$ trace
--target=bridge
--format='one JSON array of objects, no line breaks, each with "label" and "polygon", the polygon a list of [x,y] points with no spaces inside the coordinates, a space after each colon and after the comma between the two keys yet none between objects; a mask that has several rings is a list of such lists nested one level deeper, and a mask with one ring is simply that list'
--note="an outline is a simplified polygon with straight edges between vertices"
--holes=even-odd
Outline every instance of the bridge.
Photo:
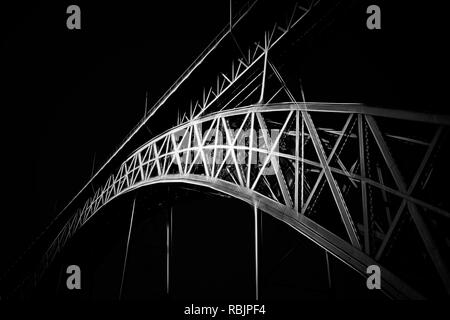
[{"label": "bridge", "polygon": [[[241,200],[253,207],[255,218],[255,249],[257,245],[257,217],[260,212],[275,217],[364,277],[369,266],[378,265],[381,269],[381,291],[392,299],[422,299],[427,297],[413,281],[405,280],[389,258],[391,251],[404,244],[398,240],[405,234],[405,228],[415,228],[424,253],[447,296],[450,292],[450,275],[446,262],[448,258],[448,232],[442,235],[442,225],[448,225],[449,211],[432,193],[436,185],[432,176],[443,174],[448,170],[443,154],[448,145],[450,117],[390,108],[375,107],[360,103],[307,102],[302,89],[299,97],[295,95],[281,71],[271,59],[272,53],[286,35],[303,30],[302,22],[319,6],[318,0],[302,5],[296,5],[285,25],[276,24],[264,37],[233,63],[228,74],[220,73],[212,87],[204,90],[200,100],[191,104],[189,112],[179,115],[174,126],[137,144],[133,139],[159,110],[167,105],[171,97],[230,33],[232,24],[223,31],[181,77],[151,109],[106,163],[63,210],[71,213],[45,250],[38,267],[27,280],[36,284],[73,236],[107,205],[113,206],[116,198],[144,187],[159,184],[181,183],[209,188]],[[253,8],[251,3],[234,20],[236,25]],[[258,298],[258,253],[256,249],[255,266],[256,297]]]}]

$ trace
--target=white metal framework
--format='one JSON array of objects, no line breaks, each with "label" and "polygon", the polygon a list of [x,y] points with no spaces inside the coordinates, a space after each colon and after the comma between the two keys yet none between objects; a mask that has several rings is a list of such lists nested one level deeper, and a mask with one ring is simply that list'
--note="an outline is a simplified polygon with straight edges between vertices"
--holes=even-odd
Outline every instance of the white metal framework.
[{"label": "white metal framework", "polygon": [[[297,4],[285,23],[274,25],[271,30],[265,33],[263,42],[258,42],[232,64],[229,73],[219,73],[213,86],[203,91],[200,100],[192,105],[189,114],[181,116],[176,126],[149,140],[129,155],[125,154],[123,147],[132,141],[133,137],[182,85],[241,19],[247,14],[254,4],[248,6],[218,36],[146,114],[144,118],[106,162],[63,210],[76,209],[44,254],[39,267],[32,279],[36,283],[70,238],[102,208],[117,197],[141,187],[162,183],[185,183],[208,187],[240,199],[255,207],[255,225],[258,210],[279,219],[324,249],[336,257],[365,276],[368,265],[378,264],[382,267],[382,290],[389,296],[395,298],[422,298],[421,294],[383,263],[398,242],[405,220],[412,219],[419,237],[446,291],[450,295],[450,277],[441,246],[424,217],[450,219],[450,212],[425,194],[433,171],[435,157],[450,127],[450,117],[417,113],[401,110],[376,108],[354,103],[329,103],[307,102],[302,91],[302,103],[295,98],[269,55],[277,43],[320,2],[314,0],[303,6]],[[399,162],[396,150],[404,152],[401,158],[411,160]],[[93,181],[100,187],[90,194]],[[112,169],[111,159],[122,164]],[[77,210],[73,204],[81,202],[85,204]],[[413,132],[402,132],[402,128],[413,128]],[[102,182],[100,177],[110,173],[109,177]],[[255,241],[257,249],[257,228],[255,228]],[[168,246],[170,233],[166,233]],[[169,267],[169,253],[167,259],[167,271]],[[256,266],[256,283],[259,274]],[[167,276],[167,292],[170,280]]]},{"label": "white metal framework", "polygon": [[[70,219],[52,243],[42,261],[41,272],[47,267],[73,234],[86,223],[104,206],[117,197],[135,189],[153,184],[175,182],[206,186],[246,201],[287,224],[359,272],[365,274],[368,265],[379,264],[388,247],[395,244],[393,237],[404,211],[408,211],[443,282],[447,286],[449,276],[442,257],[433,242],[432,236],[422,218],[422,214],[439,215],[449,219],[450,214],[445,210],[414,196],[414,190],[422,177],[441,133],[450,123],[449,117],[435,117],[424,114],[366,107],[360,104],[294,103],[256,105],[225,111],[191,120],[178,126],[151,140],[137,149],[122,164]],[[407,141],[414,144],[421,143],[426,150],[411,182],[407,187],[385,139],[402,141],[407,138],[386,134],[381,131],[378,121],[386,117],[436,126],[434,137],[429,141]],[[382,288],[390,296],[397,298],[417,298],[421,296],[387,269],[383,267]],[[391,204],[385,204],[395,215],[387,215],[372,211],[368,206],[369,201],[368,188],[372,191],[401,198],[401,204],[397,209]],[[317,216],[327,216],[337,213],[344,227],[345,233],[333,232],[315,221]],[[325,184],[331,193],[337,212],[314,211],[315,204],[320,198]],[[314,120],[323,117],[345,117],[342,128],[326,128],[316,126]],[[380,155],[377,166],[378,178],[372,177],[368,174],[369,159],[365,153],[369,150]],[[346,147],[350,140],[358,146],[351,156]],[[360,194],[359,199],[346,196],[354,190]],[[393,178],[394,184],[384,183],[389,175]],[[367,147],[372,139],[377,148]],[[259,144],[254,141],[260,131]],[[275,134],[270,136],[268,125]],[[300,124],[304,121],[303,135]],[[306,199],[302,204],[298,199]]]}]

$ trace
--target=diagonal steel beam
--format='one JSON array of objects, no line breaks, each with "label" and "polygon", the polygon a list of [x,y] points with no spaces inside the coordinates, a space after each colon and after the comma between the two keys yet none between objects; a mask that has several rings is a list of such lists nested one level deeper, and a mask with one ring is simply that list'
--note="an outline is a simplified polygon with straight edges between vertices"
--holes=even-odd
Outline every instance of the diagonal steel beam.
[{"label": "diagonal steel beam", "polygon": [[[408,189],[409,195],[413,192],[418,182],[429,159],[439,138],[442,131],[442,127],[440,127],[436,133],[425,154]],[[403,213],[406,206],[407,199],[403,198],[401,204],[394,217],[394,219],[391,223],[389,229],[380,246],[375,257],[376,261],[381,259],[388,242],[390,239]]]},{"label": "diagonal steel beam", "polygon": [[[448,294],[450,295],[450,274],[446,265],[435,243],[433,238],[415,204],[407,200],[407,206],[428,253],[437,271],[443,282]],[[407,193],[406,186],[398,168],[390,152],[378,126],[376,122],[372,116],[366,115],[366,120],[388,167],[400,192]]]},{"label": "diagonal steel beam", "polygon": [[255,133],[254,126],[254,119],[255,113],[253,112],[251,112],[251,116],[250,133],[249,150],[248,163],[247,172],[246,187],[248,188],[250,187],[251,169],[253,153],[254,133]]},{"label": "diagonal steel beam", "polygon": [[194,127],[190,126],[186,129],[189,131],[188,136],[188,143],[186,155],[184,170],[184,174],[187,174],[188,172],[188,166],[190,162],[191,154],[191,150],[190,152],[193,136],[193,128]]},{"label": "diagonal steel beam", "polygon": [[203,145],[204,145],[204,141],[202,141],[200,133],[198,127],[196,123],[193,124],[194,128],[194,132],[198,140],[199,145],[198,148],[199,148],[198,151],[200,153],[204,167],[205,172],[206,176],[209,176],[209,169],[204,152]]},{"label": "diagonal steel beam", "polygon": [[[369,223],[367,203],[367,194],[366,183],[361,179],[361,197],[362,201],[363,223],[364,246],[364,250],[368,255],[370,254],[369,231]],[[361,177],[364,178],[366,177],[365,160],[365,151],[364,153],[365,144],[363,122],[362,114],[358,114],[358,135],[359,149],[360,171]]]},{"label": "diagonal steel beam", "polygon": [[306,111],[302,111],[305,122],[307,128],[310,133],[313,144],[320,161],[320,162],[323,167],[325,176],[332,193],[345,226],[348,235],[353,246],[359,249],[362,249],[357,236],[356,230],[342,194],[338,185],[332,174],[325,155],[321,142],[319,138],[315,127],[310,116]]},{"label": "diagonal steel beam", "polygon": [[[228,128],[227,122],[224,117],[223,119],[222,117],[222,121],[226,136],[226,139],[230,147],[228,150],[229,150],[233,161],[240,185],[244,185],[244,182],[242,177],[241,170],[240,166],[238,165],[236,155],[233,147],[244,125],[247,120],[249,114],[247,113],[246,117],[245,117],[239,130],[235,137],[233,138]],[[225,158],[224,163],[226,160]]]},{"label": "diagonal steel beam", "polygon": [[[169,147],[168,153],[164,155],[167,157],[171,152],[173,155],[167,168],[165,172],[165,175],[167,175],[172,165],[175,160],[177,161],[178,169],[180,174],[184,172],[182,168],[180,153],[179,146],[176,142],[174,134],[176,133],[172,131],[169,135],[170,140],[172,143],[172,152]],[[180,142],[180,146],[181,145],[185,138],[188,131],[187,128],[184,132],[184,133]],[[169,140],[167,143],[169,144]]]},{"label": "diagonal steel beam", "polygon": [[[211,172],[211,176],[215,177],[215,170],[217,153],[219,138],[219,133],[221,133],[219,130],[220,125],[221,121],[217,121],[216,127],[215,129],[214,146],[212,163]],[[222,137],[221,135],[220,137]]]},{"label": "diagonal steel beam", "polygon": [[[227,146],[229,146],[226,151],[225,156],[214,177],[215,178],[217,178],[219,174],[226,162],[231,153],[232,157],[234,154],[233,162],[235,159],[234,146],[235,146],[237,139],[241,133],[247,120],[249,116],[249,113],[247,113],[242,123],[241,124],[235,137],[233,138],[230,133],[229,133],[227,124],[225,120],[225,117],[222,117],[222,126],[225,132],[226,136]],[[235,167],[236,165],[236,170],[241,174],[237,165],[237,160],[236,158]],[[216,148],[217,150],[217,145]],[[240,181],[242,180],[241,178]]]},{"label": "diagonal steel beam", "polygon": [[[385,204],[385,206],[386,218],[389,225],[391,225],[392,221],[391,217],[390,208],[388,204],[388,197],[387,193],[383,188],[381,191],[383,200]],[[384,184],[384,181],[381,169],[378,165],[377,167],[377,170],[378,178],[381,184]]]},{"label": "diagonal steel beam", "polygon": [[[282,195],[286,205],[292,208],[293,204],[291,197],[288,190],[288,187],[285,180],[277,158],[272,152],[269,156],[272,165],[275,172],[276,177],[282,193]],[[277,144],[279,144],[279,138],[273,145],[268,136],[268,130],[264,118],[261,113],[256,113],[257,119],[259,123],[263,136],[266,145],[269,150]],[[288,114],[287,120],[281,131],[278,134],[278,138],[282,135],[291,116],[292,112]]]},{"label": "diagonal steel beam", "polygon": [[[350,123],[353,118],[353,114],[350,114],[341,132],[342,132],[335,143],[335,144],[327,160],[328,164],[330,164],[336,152],[338,147],[339,147],[344,136],[348,135],[347,134],[348,127]],[[318,187],[322,180],[324,175],[324,172],[323,167],[322,169],[315,184],[312,189],[304,205],[301,209],[302,214],[304,214],[310,203]]]},{"label": "diagonal steel beam", "polygon": [[[250,189],[254,190],[258,181],[262,174],[270,159],[271,154],[274,153],[274,150],[278,143],[281,136],[280,134],[279,134],[270,148],[266,146],[267,147],[267,151],[268,153],[262,165],[260,170],[257,175]],[[290,118],[292,115],[293,111],[291,111],[288,116],[288,117],[285,122],[281,131],[284,131]]]},{"label": "diagonal steel beam", "polygon": [[[194,132],[192,132],[193,136],[193,139],[198,139],[197,140],[199,144],[193,148],[197,151],[197,152],[186,174],[189,174],[198,158],[201,155],[205,168],[205,172],[208,176],[209,169],[204,152],[204,147],[206,140],[214,126],[215,123],[220,121],[220,118],[215,117],[217,118],[214,118],[208,130],[202,139],[196,123],[195,122],[192,126]],[[194,138],[194,134],[195,134],[195,138]]]},{"label": "diagonal steel beam", "polygon": [[[323,147],[314,124],[308,112],[303,109],[301,112],[308,131],[309,131],[313,144],[322,166],[328,183],[339,211],[346,230],[352,244],[352,245],[361,250],[361,246],[358,239],[357,232],[339,187],[331,172]],[[296,103],[296,100],[292,94],[275,66],[269,61],[268,62],[270,66],[287,93],[292,102]],[[301,109],[299,105],[297,104],[299,109]]]},{"label": "diagonal steel beam", "polygon": [[176,143],[174,135],[172,134],[171,136],[174,150],[176,159],[177,160],[178,168],[180,174],[184,172],[183,171],[181,160],[178,149],[177,143]]}]

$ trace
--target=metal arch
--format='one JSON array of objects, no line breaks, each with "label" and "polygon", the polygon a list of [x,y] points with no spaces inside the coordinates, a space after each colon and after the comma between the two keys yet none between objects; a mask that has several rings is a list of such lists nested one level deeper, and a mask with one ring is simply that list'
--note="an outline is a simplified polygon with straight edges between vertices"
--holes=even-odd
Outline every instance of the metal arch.
[{"label": "metal arch", "polygon": [[[366,275],[367,266],[378,263],[377,262],[338,237],[304,215],[297,216],[295,211],[248,189],[222,180],[215,180],[209,177],[192,175],[173,175],[173,176],[162,178],[158,177],[151,180],[139,183],[125,190],[121,193],[111,198],[110,201],[119,196],[135,190],[142,187],[163,183],[182,183],[200,186],[207,187],[234,197],[252,205],[257,204],[258,209],[285,223],[330,253],[338,259],[362,275]],[[423,299],[424,297],[406,284],[387,269],[383,268],[382,287],[383,292],[389,297],[397,299]],[[87,222],[93,215],[91,215],[83,224]],[[48,257],[46,263],[51,263]],[[53,255],[58,254],[55,251]],[[58,250],[62,250],[61,246]]]},{"label": "metal arch", "polygon": [[279,111],[286,111],[295,110],[313,112],[320,112],[369,115],[386,118],[427,123],[439,125],[450,126],[450,116],[407,111],[395,109],[390,109],[378,107],[373,107],[360,103],[341,103],[319,102],[285,102],[287,103],[264,104],[256,104],[239,108],[231,109],[209,114],[200,119],[195,119],[181,124],[174,128],[167,130],[154,138],[155,140],[165,136],[169,132],[183,129],[191,126],[192,123],[205,122],[221,116],[225,117],[239,115],[243,114],[249,111],[256,112]]},{"label": "metal arch", "polygon": [[[279,144],[281,135],[289,133],[286,125],[291,117],[298,117],[304,113],[309,115],[316,112],[341,113],[349,114],[346,124],[333,148],[332,154],[326,161],[329,172],[329,180],[335,180],[335,175],[341,175],[401,197],[408,204],[421,206],[450,218],[450,213],[412,197],[410,190],[394,189],[373,180],[340,167],[332,167],[330,161],[340,143],[350,120],[356,116],[371,123],[371,116],[398,118],[395,110],[389,111],[356,104],[286,103],[287,104],[260,105],[225,111],[187,122],[178,126],[151,140],[132,153],[122,164],[117,172],[109,177],[106,182],[69,220],[52,243],[42,259],[42,263],[36,278],[38,279],[72,235],[88,221],[101,208],[116,197],[140,187],[157,183],[166,183],[179,182],[205,186],[228,194],[251,204],[257,203],[260,209],[284,222],[359,272],[365,274],[367,266],[377,263],[379,255],[372,257],[350,241],[339,237],[312,220],[304,214],[308,207],[297,207],[290,201],[282,201],[290,198],[288,187],[278,166],[277,179],[281,193],[278,199],[273,190],[266,194],[253,188],[269,160],[277,164],[281,158],[310,165],[324,171],[322,163],[299,157],[298,152],[291,154],[275,149]],[[235,145],[244,126],[249,124],[253,130],[257,118],[261,129],[266,128],[263,114],[283,112],[287,114],[285,123],[274,141],[257,147],[251,141],[251,145]],[[387,295],[396,298],[421,298],[421,296],[389,271],[383,268],[383,288]],[[449,122],[448,117],[440,117],[400,111],[403,119],[444,125]],[[214,157],[219,149],[230,155],[228,164],[222,163],[217,171],[211,170],[205,152],[214,153]],[[237,133],[233,136],[226,118],[241,115],[243,120],[236,128]],[[252,163],[250,157],[253,152],[257,155],[264,155],[266,162],[261,166]],[[235,152],[249,152],[249,160],[239,164]],[[210,122],[208,133],[202,138],[199,126]],[[210,132],[216,132],[213,143],[205,144]],[[217,132],[225,131],[226,141],[220,141]],[[192,158],[192,164],[183,168],[182,161]],[[295,125],[295,137],[300,134],[299,125]],[[175,135],[182,137],[181,142],[176,142]],[[187,136],[189,141],[188,145],[182,145]],[[390,232],[383,243],[384,247],[389,239]],[[317,134],[317,129],[311,120],[309,127],[313,126]],[[214,158],[213,166],[219,165]],[[297,177],[295,184],[300,183]],[[335,182],[334,187],[340,189]],[[196,141],[193,146],[190,141]],[[189,157],[193,152],[195,157]],[[255,175],[256,179],[250,181]]]},{"label": "metal arch", "polygon": [[[214,50],[233,28],[251,9],[256,1],[243,10],[213,41],[156,103],[137,125],[113,154],[63,210],[73,208],[75,198],[86,202],[70,218],[46,251],[39,269],[34,278],[36,282],[66,242],[105,205],[115,198],[136,188],[156,183],[179,182],[202,185],[224,192],[253,204],[257,200],[261,209],[283,221],[361,273],[365,274],[365,266],[379,260],[387,246],[391,243],[390,238],[405,207],[413,210],[412,214],[418,227],[422,225],[417,207],[425,208],[429,211],[450,218],[449,212],[414,197],[412,192],[429,158],[424,159],[409,189],[394,170],[397,186],[392,188],[365,175],[362,130],[362,122],[372,123],[371,117],[383,117],[420,122],[444,126],[450,126],[450,117],[370,107],[361,104],[308,102],[296,103],[291,97],[292,103],[260,104],[205,115],[212,105],[258,62],[264,61],[260,100],[263,102],[268,51],[304,18],[319,1],[309,0],[309,7],[296,6],[287,25],[275,25],[271,32],[265,34],[263,47],[259,42],[248,51],[248,55],[232,63],[231,73],[219,74],[216,86],[203,91],[203,99],[199,99],[188,121],[157,136],[133,152],[104,183],[98,175],[150,118],[190,76]],[[360,171],[348,170],[342,163],[336,151],[341,144],[347,125],[334,131],[339,137],[333,147],[330,155],[326,155],[318,130],[310,117],[310,113],[349,114],[349,121],[357,116],[359,125],[358,135]],[[369,250],[369,233],[374,231],[368,227],[367,189],[368,185],[402,198],[402,204],[388,230],[378,251]],[[320,226],[308,217],[309,204],[316,201],[322,190],[317,188],[324,174],[327,185],[331,188],[349,239],[343,239]],[[281,135],[288,130],[285,125],[273,143],[267,136],[264,114],[286,110],[289,116],[295,118],[295,154],[278,150]],[[336,176],[343,176],[354,185],[360,184],[365,219],[362,233],[358,235],[358,226],[354,224],[355,216],[361,214],[348,209]],[[240,126],[240,131],[249,119],[252,130],[258,123],[262,129],[266,147],[253,147],[253,134],[249,146],[236,145],[240,132],[234,136],[226,118],[241,115],[245,117]],[[420,296],[387,271],[383,271],[386,291],[390,296],[416,298]],[[304,204],[305,164],[316,168],[321,175]],[[209,132],[225,132],[227,143],[220,143],[216,137],[213,144],[206,144],[207,135],[202,138],[199,126],[212,120]],[[258,179],[269,162],[275,170],[276,180],[272,185],[263,176],[267,194],[257,188]],[[304,154],[304,135],[311,137],[320,161],[305,159]],[[450,292],[449,278],[440,256],[430,248],[429,252],[439,272],[445,279],[447,291]],[[281,164],[281,160],[295,164],[294,184],[289,185]],[[217,150],[225,151],[230,162],[226,164],[216,164]],[[252,153],[264,156],[267,161],[261,166],[252,164]],[[88,200],[88,187],[94,180],[101,185]],[[248,161],[240,164],[236,156],[238,152],[248,153]],[[429,233],[421,227],[422,240],[430,247]],[[377,142],[383,139],[378,128],[374,130],[372,124],[371,128]],[[384,157],[390,169],[395,168],[392,157]],[[211,150],[214,155],[211,166],[206,156]],[[174,135],[183,131],[182,141],[178,143]],[[379,146],[384,155],[388,155],[382,142]],[[187,135],[189,142],[186,148],[183,144],[183,140]],[[332,166],[333,157],[339,162],[339,166]],[[362,249],[358,239],[365,239]],[[414,141],[408,137],[397,137],[405,140]],[[303,133],[304,123],[308,132]],[[276,186],[279,191],[271,189]],[[201,110],[195,113],[197,107]],[[302,129],[300,134],[300,120]]]},{"label": "metal arch", "polygon": [[[450,277],[442,257],[436,249],[431,235],[422,220],[423,214],[438,214],[450,219],[450,212],[414,197],[413,191],[425,174],[437,139],[428,142],[381,132],[373,116],[439,125],[439,130],[450,125],[450,116],[421,114],[407,111],[371,107],[355,103],[341,103],[305,102],[297,103],[290,94],[290,103],[269,104],[282,88],[265,102],[265,82],[268,63],[275,71],[268,58],[268,52],[297,24],[304,18],[319,1],[309,0],[309,8],[296,5],[288,23],[280,25],[276,24],[270,32],[266,32],[263,45],[259,42],[249,49],[247,57],[241,50],[243,57],[232,63],[231,73],[220,73],[217,79],[217,86],[210,87],[195,104],[194,109],[187,121],[153,138],[133,152],[105,182],[99,174],[150,118],[190,76],[214,50],[233,28],[251,9],[256,2],[251,0],[251,5],[236,16],[157,102],[142,119],[114,153],[64,209],[73,209],[75,198],[85,203],[69,219],[48,248],[37,271],[33,276],[35,283],[71,237],[105,205],[118,196],[147,185],[178,182],[205,186],[233,196],[253,205],[257,204],[260,209],[281,220],[365,276],[367,265],[378,264],[392,243],[391,237],[396,230],[403,211],[408,210],[418,228],[422,240],[449,293]],[[263,61],[262,82],[248,96],[261,87],[259,104],[228,110],[222,110],[257,79],[258,75],[216,113],[207,113],[214,109],[216,101],[235,85],[253,66]],[[428,146],[427,152],[414,176],[413,182],[406,184],[384,141],[387,137]],[[347,234],[337,236],[311,219],[310,213],[322,190],[319,185],[323,181],[331,190]],[[401,204],[393,220],[389,217],[389,223],[384,233],[369,226],[368,186],[387,194],[391,194],[401,198]],[[394,188],[384,183],[382,177],[377,181],[366,174],[367,142],[364,133],[364,123],[368,125],[396,184]],[[383,267],[382,286],[387,295],[396,298],[422,298],[419,294]],[[358,127],[357,133],[358,149],[356,160],[351,169],[347,169],[340,158],[339,149],[345,144],[350,132],[346,132],[351,119],[357,119]],[[315,113],[333,115],[337,113],[349,115],[343,129],[317,128],[310,115]],[[349,182],[356,188],[361,187],[358,193],[362,201],[363,224],[358,226],[356,217],[362,215],[348,206],[343,191]],[[275,112],[285,112],[287,116],[277,138],[268,137],[266,120]],[[242,130],[249,127],[253,130],[257,125],[263,130],[264,146],[255,146],[253,133],[250,137],[250,145],[238,145]],[[291,134],[288,123],[294,117],[295,153],[279,149],[282,135]],[[312,141],[318,160],[308,159],[304,157],[305,135]],[[304,172],[306,165],[317,170],[319,176],[311,190]],[[319,129],[339,137],[334,143],[324,142],[319,134]],[[242,115],[242,120],[235,135],[228,118]],[[275,178],[270,183],[263,172],[269,164],[274,170]],[[95,181],[99,187],[90,198],[87,186]],[[221,164],[215,162],[218,151],[226,152],[225,161]],[[202,136],[201,125],[211,122],[207,135]],[[374,235],[383,241],[378,248],[372,248]],[[253,163],[258,156],[266,157],[262,165]],[[247,155],[248,160],[239,163],[238,153]],[[211,132],[216,134],[213,143],[208,143],[208,137]],[[283,172],[289,164],[294,168],[293,173]],[[226,137],[225,142],[219,141],[218,136],[223,132]],[[212,166],[206,156],[213,153]],[[345,177],[345,183],[338,183],[338,177]],[[304,185],[309,194],[305,203]],[[326,155],[324,144],[332,152]],[[181,143],[175,138],[182,132]],[[417,212],[424,207],[429,212]],[[187,147],[183,142],[187,136]],[[263,188],[258,189],[258,184],[262,184]]]},{"label": "metal arch", "polygon": [[[267,57],[267,51],[283,39],[287,33],[295,27],[299,22],[303,20],[321,0],[309,0],[309,5],[303,6],[297,3],[294,8],[286,25],[282,26],[275,24],[270,34],[266,48],[262,48],[258,41],[254,48],[248,50],[248,57],[242,57],[246,60],[246,64],[239,58],[236,73],[232,72],[231,79],[222,72],[217,79],[217,85],[216,89],[210,88],[206,97],[204,92],[201,105],[197,100],[195,107],[200,106],[200,112],[194,117],[197,118],[208,109],[212,102],[225,92],[247,71],[259,60],[263,57]],[[62,210],[59,214],[66,210],[94,180],[97,176],[119,153],[132,138],[167,101],[218,46],[228,35],[232,36],[232,30],[252,9],[258,0],[248,2],[247,6],[242,7],[235,16],[230,15],[230,23],[225,27],[221,31],[192,63],[180,76],[170,88],[158,100],[147,113],[147,106],[144,118],[134,127],[121,144],[81,189],[69,202]],[[232,70],[234,71],[235,62],[232,63]],[[207,101],[211,97],[213,101]],[[243,67],[240,71],[241,66]]]}]

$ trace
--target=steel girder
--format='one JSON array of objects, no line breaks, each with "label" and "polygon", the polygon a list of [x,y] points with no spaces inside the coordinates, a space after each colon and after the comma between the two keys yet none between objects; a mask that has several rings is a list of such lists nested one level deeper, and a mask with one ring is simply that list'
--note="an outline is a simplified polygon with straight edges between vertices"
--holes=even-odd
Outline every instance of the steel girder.
[{"label": "steel girder", "polygon": [[[447,210],[414,196],[414,189],[422,178],[443,130],[449,129],[450,117],[368,107],[360,104],[306,103],[286,103],[269,105],[255,105],[221,112],[188,121],[152,139],[133,152],[107,180],[72,216],[45,253],[34,279],[38,280],[57,254],[76,231],[89,221],[100,209],[115,198],[138,188],[158,183],[186,183],[205,186],[228,194],[258,207],[263,211],[284,222],[363,275],[369,265],[380,264],[388,248],[396,244],[391,235],[400,233],[398,223],[402,218],[402,212],[408,209],[444,286],[448,289],[448,273],[442,256],[435,245],[432,235],[423,220],[422,214],[435,215],[448,219],[450,215]],[[386,142],[387,138],[425,148],[424,155],[408,188]],[[415,140],[382,131],[376,123],[384,119],[430,125],[435,133],[430,141]],[[383,266],[382,271],[382,290],[389,296],[395,298],[422,298],[419,293]],[[316,210],[316,203],[321,201],[325,184],[330,189],[345,232],[322,225],[323,218],[334,213],[327,208]],[[401,199],[396,215],[391,217],[373,209],[369,195],[375,192]],[[314,122],[324,117],[330,119],[341,117],[344,121],[339,124],[339,128],[321,127]],[[379,175],[384,174],[384,180],[370,175],[370,161],[376,162]],[[358,192],[361,203],[348,195],[352,188]],[[356,142],[356,150],[345,149],[350,139]],[[391,185],[387,182],[389,172],[395,184]],[[301,132],[299,123],[306,124]],[[394,209],[396,203],[385,206]],[[308,200],[299,204],[299,198]]]}]

